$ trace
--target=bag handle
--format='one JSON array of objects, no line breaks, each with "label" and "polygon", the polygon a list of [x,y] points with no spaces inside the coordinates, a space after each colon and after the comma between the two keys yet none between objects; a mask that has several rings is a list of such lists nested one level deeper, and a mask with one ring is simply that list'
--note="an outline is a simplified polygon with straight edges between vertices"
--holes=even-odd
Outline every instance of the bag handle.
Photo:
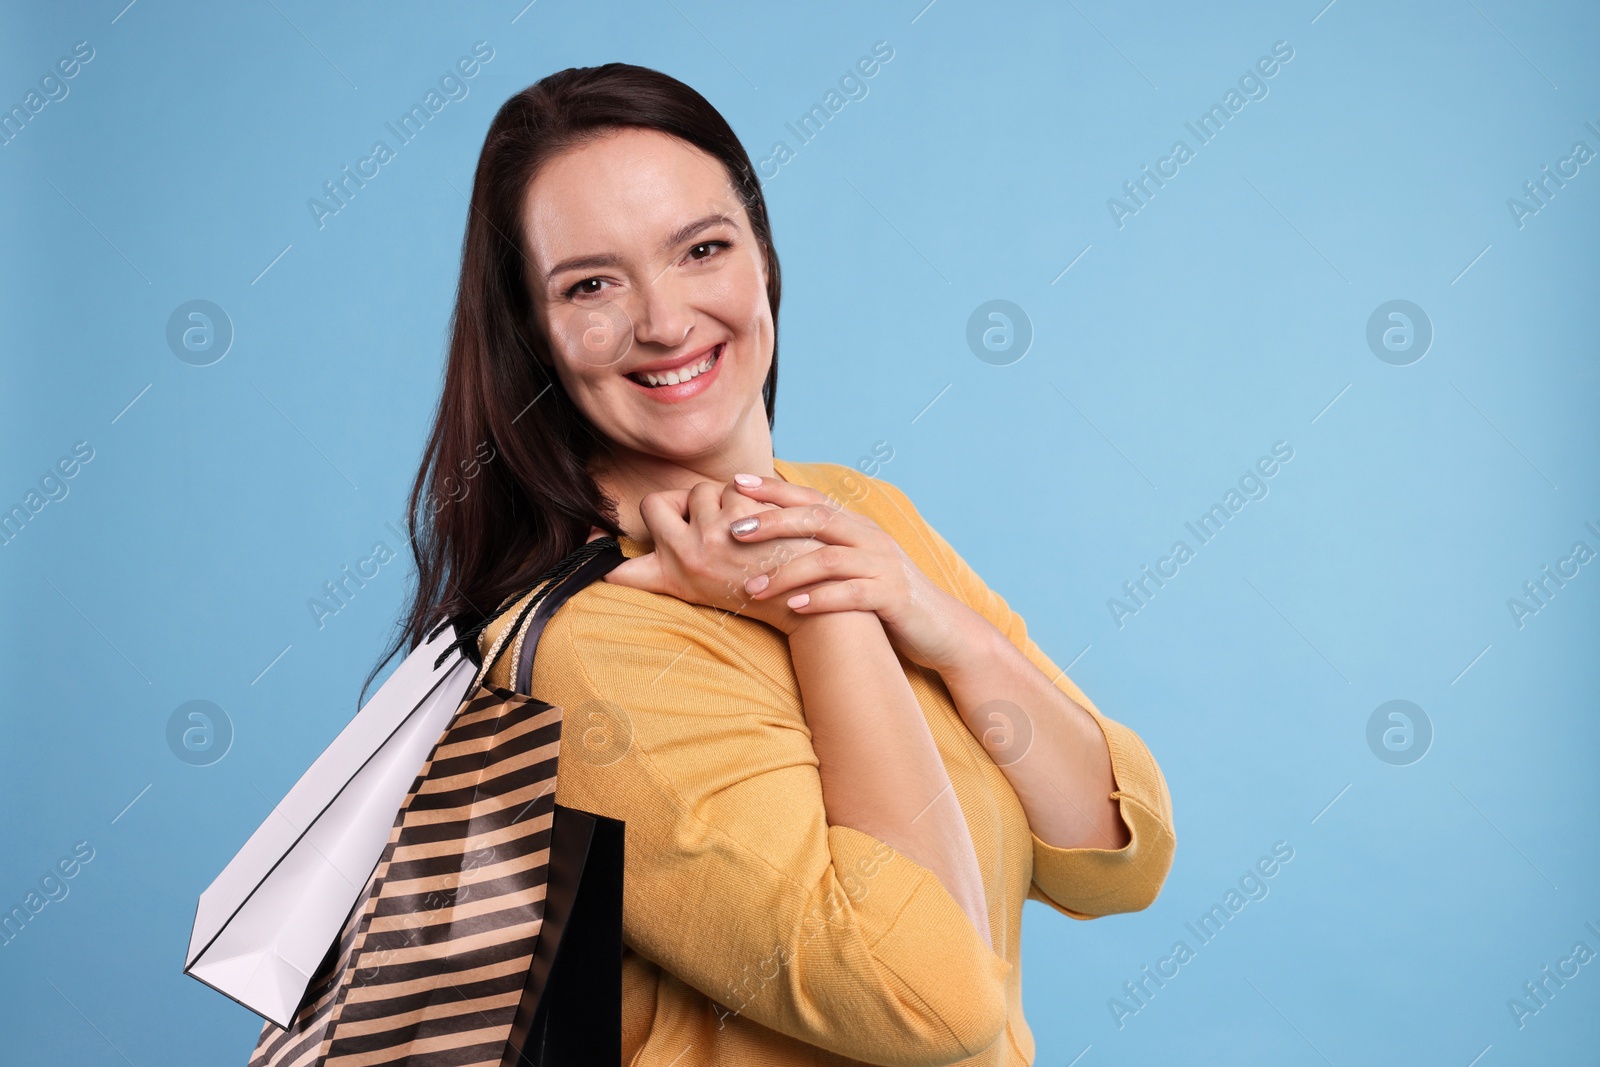
[{"label": "bag handle", "polygon": [[531,687],[531,672],[537,645],[548,621],[574,594],[599,579],[623,561],[624,557],[615,538],[606,536],[587,543],[578,550],[591,549],[591,554],[575,563],[567,576],[537,600],[537,607],[523,632],[519,633],[512,655],[515,671],[513,681],[515,692],[528,694]]},{"label": "bag handle", "polygon": [[[578,572],[583,571],[597,558],[604,559],[608,549],[615,553],[617,563],[623,558],[615,538],[604,536],[577,547],[535,582],[535,590],[512,624],[502,631],[480,667],[474,685],[480,684],[488,675],[511,639],[515,636],[514,650],[520,650],[524,635],[535,619],[549,619],[543,607],[554,597],[561,604],[577,589],[568,581]],[[517,689],[515,673],[511,680],[514,691],[523,692],[526,686]],[[593,573],[602,573],[614,566],[614,562]],[[517,669],[517,654],[513,651],[513,672]],[[591,578],[580,582],[586,586]],[[542,620],[537,629],[543,631]]]},{"label": "bag handle", "polygon": [[[579,546],[537,579],[530,588],[532,594],[511,625],[500,634],[478,668],[467,691],[473,692],[492,669],[512,635],[520,632],[531,614],[561,582],[595,557],[611,549],[615,555],[615,560],[597,572],[594,577],[609,570],[624,558],[614,537],[603,536]],[[436,671],[455,651],[466,653],[468,645],[475,644],[482,631],[495,616],[490,616],[477,625],[458,632],[454,640],[441,651],[434,664]],[[431,641],[447,628],[454,627],[455,619],[446,619],[428,634]],[[496,614],[521,598],[515,595],[502,602]],[[563,603],[575,588],[561,597]],[[593,576],[581,582],[586,586]]]}]

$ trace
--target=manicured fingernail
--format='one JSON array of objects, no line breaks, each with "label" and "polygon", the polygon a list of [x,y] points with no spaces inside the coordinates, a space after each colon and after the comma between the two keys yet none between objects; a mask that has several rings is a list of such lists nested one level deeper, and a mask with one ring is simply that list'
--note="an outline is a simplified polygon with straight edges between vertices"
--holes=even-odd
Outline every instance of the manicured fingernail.
[{"label": "manicured fingernail", "polygon": [[789,598],[786,602],[789,607],[793,609],[797,609],[806,606],[809,602],[810,598],[809,594],[803,593]]},{"label": "manicured fingernail", "polygon": [[737,484],[748,487],[755,487],[761,485],[761,478],[753,475],[741,473],[734,474],[734,479]]},{"label": "manicured fingernail", "polygon": [[759,524],[758,518],[754,516],[748,516],[730,524],[729,530],[732,535],[737,536],[746,535],[756,530]]},{"label": "manicured fingernail", "polygon": [[747,591],[753,594],[758,593],[767,587],[769,583],[769,576],[762,574],[753,577],[745,582],[745,586]]}]

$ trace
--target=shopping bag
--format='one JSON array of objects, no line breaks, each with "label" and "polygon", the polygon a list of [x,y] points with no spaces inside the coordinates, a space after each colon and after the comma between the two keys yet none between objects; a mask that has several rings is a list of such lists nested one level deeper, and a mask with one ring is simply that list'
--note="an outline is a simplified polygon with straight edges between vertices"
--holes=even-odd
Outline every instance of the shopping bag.
[{"label": "shopping bag", "polygon": [[454,626],[446,626],[409,654],[311,766],[199,898],[183,972],[284,1027],[303,1000],[313,976],[379,860],[408,787],[459,706],[473,675],[473,664],[455,650],[440,663],[439,658],[457,640]]},{"label": "shopping bag", "polygon": [[264,1025],[250,1067],[375,1067],[381,1063],[417,1067],[511,1067],[518,1064],[614,1064],[620,1061],[623,822],[555,804],[563,709],[482,681],[514,636],[515,684],[524,691],[538,637],[550,615],[570,596],[623,559],[614,538],[583,545],[559,565],[497,640],[400,806],[384,849],[289,1026]]}]

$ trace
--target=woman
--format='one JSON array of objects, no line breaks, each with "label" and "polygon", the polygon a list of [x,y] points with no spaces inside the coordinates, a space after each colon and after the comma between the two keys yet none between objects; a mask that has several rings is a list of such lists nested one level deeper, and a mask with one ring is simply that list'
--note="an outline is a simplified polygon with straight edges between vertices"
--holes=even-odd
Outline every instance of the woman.
[{"label": "woman", "polygon": [[[1174,852],[1170,800],[1159,767],[1133,731],[1103,716],[1026,635],[1023,623],[891,485],[830,463],[790,463],[772,456],[779,271],[763,197],[747,155],[722,117],[690,87],[649,69],[613,64],[556,73],[507,101],[492,123],[476,172],[443,398],[411,502],[420,581],[403,642],[447,617],[485,618],[482,606],[501,605],[479,639],[485,652],[522,605],[502,603],[584,540],[615,535],[627,560],[561,608],[542,635],[530,691],[567,711],[558,803],[625,820],[624,1061],[636,1064],[1029,1064],[1035,1044],[1020,1010],[1019,928],[1024,898],[1080,919],[1143,908],[1155,898]],[[505,656],[488,682],[510,688]]]}]

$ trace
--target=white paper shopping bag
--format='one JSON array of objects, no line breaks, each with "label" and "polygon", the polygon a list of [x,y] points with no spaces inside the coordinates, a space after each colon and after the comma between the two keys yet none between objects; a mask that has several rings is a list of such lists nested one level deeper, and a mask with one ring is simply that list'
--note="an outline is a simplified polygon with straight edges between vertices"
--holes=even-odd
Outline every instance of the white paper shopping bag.
[{"label": "white paper shopping bag", "polygon": [[409,655],[311,766],[199,898],[184,972],[283,1027],[288,1026],[312,979],[380,857],[403,800],[434,745],[449,724],[475,674],[475,665],[455,649],[436,669],[433,662],[457,639],[454,626],[446,626]]}]

